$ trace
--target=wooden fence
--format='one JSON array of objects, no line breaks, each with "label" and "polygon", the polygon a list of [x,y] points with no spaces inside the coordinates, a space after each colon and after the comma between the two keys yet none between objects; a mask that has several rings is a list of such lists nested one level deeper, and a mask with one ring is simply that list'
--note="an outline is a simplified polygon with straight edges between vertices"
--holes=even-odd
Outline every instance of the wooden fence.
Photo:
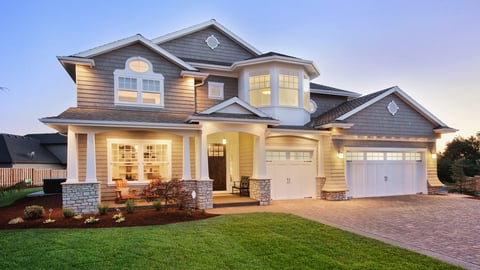
[{"label": "wooden fence", "polygon": [[48,178],[66,178],[66,170],[41,169],[29,168],[0,168],[0,188],[7,187],[14,185],[19,182],[25,181],[25,179],[31,179],[32,181],[31,185],[36,186],[43,186],[43,179]]}]

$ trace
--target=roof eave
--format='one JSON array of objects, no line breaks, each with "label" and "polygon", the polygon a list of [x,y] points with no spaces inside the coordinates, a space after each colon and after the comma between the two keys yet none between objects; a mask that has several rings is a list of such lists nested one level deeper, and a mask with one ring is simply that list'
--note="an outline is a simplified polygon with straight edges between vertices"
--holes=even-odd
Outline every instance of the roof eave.
[{"label": "roof eave", "polygon": [[314,126],[314,128],[318,128],[325,129],[335,128],[348,129],[354,126],[354,124],[352,123],[335,123],[331,122],[333,123],[322,124],[324,125],[318,125]]},{"label": "roof eave", "polygon": [[433,130],[435,133],[440,134],[444,134],[455,133],[459,131],[460,130],[448,127],[440,127],[442,128],[437,128]]},{"label": "roof eave", "polygon": [[194,130],[198,130],[198,127],[193,125],[181,123],[163,123],[141,122],[115,121],[101,121],[70,119],[44,118],[40,119],[40,121],[48,126],[54,127],[61,127],[70,125],[79,126],[109,127],[134,128],[142,128],[165,129],[169,129]]},{"label": "roof eave", "polygon": [[237,118],[239,119],[234,118],[220,117],[205,116],[195,115],[193,116],[189,116],[186,121],[188,123],[212,122],[221,122],[227,124],[265,124],[269,125],[276,126],[280,124],[280,120],[270,119],[245,119]]},{"label": "roof eave", "polygon": [[238,61],[232,64],[231,70],[242,67],[252,65],[268,63],[272,62],[276,62],[290,64],[302,65],[308,71],[310,79],[314,79],[320,75],[320,73],[318,69],[313,61],[296,58],[285,57],[285,56],[274,55],[272,56],[263,57],[259,58],[255,58],[246,60]]}]

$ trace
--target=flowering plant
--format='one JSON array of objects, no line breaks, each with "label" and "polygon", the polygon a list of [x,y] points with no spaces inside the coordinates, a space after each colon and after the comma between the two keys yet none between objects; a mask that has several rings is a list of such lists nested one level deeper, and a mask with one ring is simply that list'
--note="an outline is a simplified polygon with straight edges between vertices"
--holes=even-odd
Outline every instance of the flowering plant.
[{"label": "flowering plant", "polygon": [[53,211],[53,210],[51,207],[49,210],[49,215],[48,219],[47,219],[44,221],[42,222],[45,224],[47,224],[55,222],[55,220],[53,219],[51,219],[51,215]]},{"label": "flowering plant", "polygon": [[90,216],[89,218],[85,219],[84,223],[86,224],[90,224],[95,223],[99,221],[99,218],[95,218],[95,216]]},{"label": "flowering plant", "polygon": [[117,208],[116,211],[117,213],[113,215],[113,217],[112,218],[116,221],[114,222],[120,223],[124,221],[125,221],[125,217],[123,215],[120,211],[121,210]]}]

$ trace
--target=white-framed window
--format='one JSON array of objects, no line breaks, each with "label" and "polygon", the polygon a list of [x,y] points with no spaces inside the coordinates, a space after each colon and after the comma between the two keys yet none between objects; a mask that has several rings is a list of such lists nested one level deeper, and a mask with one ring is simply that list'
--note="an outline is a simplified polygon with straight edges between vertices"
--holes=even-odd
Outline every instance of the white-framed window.
[{"label": "white-framed window", "polygon": [[[310,100],[310,86],[309,79],[308,77],[304,75],[303,82],[303,105],[304,109],[310,112],[314,112],[316,109],[312,111],[311,103],[314,101]],[[315,105],[316,107],[316,104]]]},{"label": "white-framed window", "polygon": [[278,78],[279,82],[279,105],[283,106],[287,106],[298,107],[299,105],[299,78],[298,73],[289,71],[281,71]]},{"label": "white-framed window", "polygon": [[369,160],[374,160],[372,161],[379,160],[384,160],[385,158],[385,154],[382,152],[367,152],[366,155],[366,159]]},{"label": "white-framed window", "polygon": [[156,179],[171,179],[171,141],[167,140],[141,140],[119,139],[107,139],[108,156],[109,164],[109,181],[113,181],[121,179],[129,181],[148,181]]},{"label": "white-framed window", "polygon": [[120,105],[148,106],[155,107],[164,107],[164,76],[159,73],[154,73],[152,64],[147,59],[140,57],[132,57],[126,60],[125,69],[121,70],[118,69],[114,71],[115,104]]},{"label": "white-framed window", "polygon": [[387,152],[386,155],[386,159],[389,160],[396,160],[398,161],[403,160],[403,153],[401,152]]},{"label": "white-framed window", "polygon": [[216,82],[208,82],[208,98],[211,99],[218,99],[223,100],[224,98],[224,83]]},{"label": "white-framed window", "polygon": [[313,151],[267,151],[266,154],[266,160],[267,162],[278,161],[298,161],[311,162],[313,158]]},{"label": "white-framed window", "polygon": [[364,160],[364,152],[349,152],[349,150],[346,154],[346,160],[349,161],[359,161]]},{"label": "white-framed window", "polygon": [[406,152],[405,155],[405,160],[414,161],[422,161],[422,154],[419,152]]},{"label": "white-framed window", "polygon": [[271,105],[271,92],[270,75],[269,71],[263,71],[261,72],[256,72],[250,73],[249,78],[249,86],[250,104],[257,107],[260,106],[267,106]]}]

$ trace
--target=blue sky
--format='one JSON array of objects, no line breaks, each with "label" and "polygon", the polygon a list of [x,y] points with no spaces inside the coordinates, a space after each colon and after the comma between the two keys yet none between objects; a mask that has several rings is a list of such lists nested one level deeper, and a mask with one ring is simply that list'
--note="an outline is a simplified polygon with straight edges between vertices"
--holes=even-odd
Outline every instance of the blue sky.
[{"label": "blue sky", "polygon": [[[234,1],[88,1],[23,1],[5,0],[0,2],[0,23],[1,43],[0,86],[9,88],[0,92],[0,133],[23,134],[45,132],[56,132],[37,121],[41,117],[54,116],[75,105],[75,85],[55,57],[69,55],[138,33],[148,38],[154,38],[213,18],[262,52],[274,51],[314,61],[322,73],[314,82],[365,94],[397,85],[445,123],[460,130],[456,135],[471,136],[480,130],[480,11],[480,1],[454,0],[395,0],[280,1],[254,1],[250,0]],[[451,140],[455,135],[447,135],[439,143]]]}]

